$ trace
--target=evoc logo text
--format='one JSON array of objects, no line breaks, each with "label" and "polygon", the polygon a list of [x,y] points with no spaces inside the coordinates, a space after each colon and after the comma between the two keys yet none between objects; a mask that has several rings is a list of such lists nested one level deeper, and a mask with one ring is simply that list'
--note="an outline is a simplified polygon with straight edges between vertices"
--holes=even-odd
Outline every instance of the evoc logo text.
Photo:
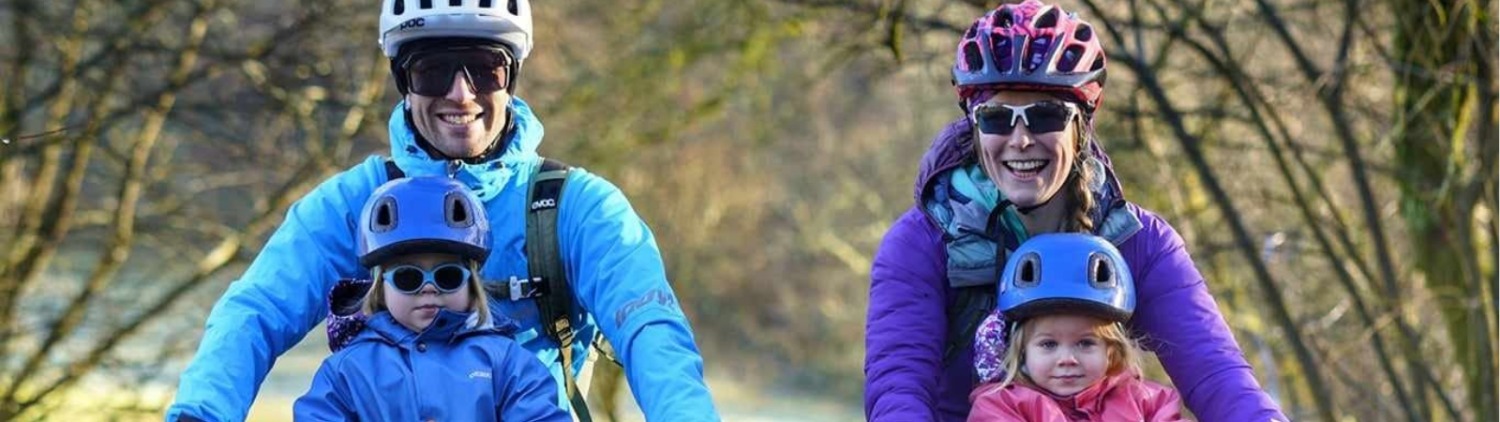
[{"label": "evoc logo text", "polygon": [[540,209],[549,208],[556,208],[556,200],[552,198],[547,198],[532,202],[530,206],[530,210],[535,211]]}]

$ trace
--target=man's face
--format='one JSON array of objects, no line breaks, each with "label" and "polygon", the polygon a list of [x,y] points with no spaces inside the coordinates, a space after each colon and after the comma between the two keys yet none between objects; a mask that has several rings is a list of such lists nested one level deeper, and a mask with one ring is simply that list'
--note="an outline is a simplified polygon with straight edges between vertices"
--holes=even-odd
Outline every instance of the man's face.
[{"label": "man's face", "polygon": [[431,145],[448,158],[460,159],[473,158],[485,152],[501,134],[506,122],[507,105],[511,98],[506,86],[508,61],[503,54],[482,48],[417,55],[406,66],[409,90],[406,99],[409,104],[414,127]]}]

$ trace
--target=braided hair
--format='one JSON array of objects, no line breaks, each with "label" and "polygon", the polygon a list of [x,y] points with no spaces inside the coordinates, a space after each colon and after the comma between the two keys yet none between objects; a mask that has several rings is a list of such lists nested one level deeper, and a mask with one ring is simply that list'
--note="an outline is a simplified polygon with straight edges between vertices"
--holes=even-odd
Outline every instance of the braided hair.
[{"label": "braided hair", "polygon": [[1093,213],[1098,205],[1094,201],[1093,190],[1097,178],[1104,177],[1098,173],[1098,165],[1087,147],[1094,137],[1091,119],[1087,119],[1080,114],[1075,121],[1079,130],[1075,130],[1075,158],[1070,170],[1072,174],[1064,190],[1069,194],[1072,207],[1071,222],[1064,225],[1064,231],[1071,232],[1093,233],[1094,229]]}]

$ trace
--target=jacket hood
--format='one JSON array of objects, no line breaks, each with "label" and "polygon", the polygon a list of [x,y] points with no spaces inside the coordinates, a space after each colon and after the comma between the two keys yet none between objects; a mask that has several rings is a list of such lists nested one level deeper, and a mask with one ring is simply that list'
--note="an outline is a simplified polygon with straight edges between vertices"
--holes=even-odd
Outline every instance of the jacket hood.
[{"label": "jacket hood", "polygon": [[[505,149],[491,159],[477,163],[457,162],[456,178],[470,188],[483,202],[493,198],[512,177],[518,165],[535,159],[544,134],[544,128],[527,103],[518,97],[513,97],[507,107],[514,120],[514,126],[502,141]],[[391,155],[397,165],[407,176],[446,176],[454,161],[433,158],[418,145],[414,131],[406,116],[407,103],[403,101],[396,105],[388,121]]]}]

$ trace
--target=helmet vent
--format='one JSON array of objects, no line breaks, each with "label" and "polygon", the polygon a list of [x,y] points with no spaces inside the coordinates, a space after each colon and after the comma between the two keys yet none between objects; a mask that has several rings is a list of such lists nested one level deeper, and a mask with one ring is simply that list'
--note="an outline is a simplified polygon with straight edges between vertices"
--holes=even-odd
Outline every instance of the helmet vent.
[{"label": "helmet vent", "polygon": [[1052,39],[1046,36],[1042,36],[1033,39],[1029,46],[1028,59],[1024,65],[1026,73],[1032,72],[1042,65],[1046,58]]},{"label": "helmet vent", "polygon": [[992,21],[992,26],[996,28],[1010,28],[1014,22],[1014,18],[1009,7],[1002,7],[996,12]]},{"label": "helmet vent", "polygon": [[461,7],[462,5],[463,0],[449,0],[449,6],[452,7]]},{"label": "helmet vent", "polygon": [[371,222],[371,231],[378,233],[390,231],[396,227],[396,205],[393,198],[387,196],[382,198],[375,208],[375,215]]},{"label": "helmet vent", "polygon": [[1051,28],[1056,26],[1058,21],[1058,9],[1054,7],[1051,7],[1038,17],[1034,26],[1036,28]]},{"label": "helmet vent", "polygon": [[450,192],[445,199],[445,205],[448,226],[461,228],[470,226],[474,223],[471,218],[470,205],[469,201],[460,193],[456,192]]},{"label": "helmet vent", "polygon": [[1073,72],[1079,64],[1079,60],[1084,51],[1084,47],[1077,45],[1072,45],[1065,49],[1058,65],[1058,69],[1065,72]]},{"label": "helmet vent", "polygon": [[1035,287],[1040,283],[1040,257],[1037,253],[1033,252],[1022,257],[1015,276],[1015,284],[1018,288]]},{"label": "helmet vent", "polygon": [[1081,42],[1086,42],[1092,39],[1092,29],[1090,25],[1084,24],[1079,24],[1077,28],[1074,33],[1074,39]]},{"label": "helmet vent", "polygon": [[971,25],[966,32],[964,36],[965,39],[970,39],[974,38],[978,30],[979,22],[976,22]]},{"label": "helmet vent", "polygon": [[517,0],[509,0],[507,7],[508,11],[513,15],[519,15]]},{"label": "helmet vent", "polygon": [[981,56],[981,52],[976,42],[971,41],[965,43],[963,49],[964,60],[968,71],[975,72],[983,69],[983,59]]},{"label": "helmet vent", "polygon": [[1010,72],[1013,66],[1012,63],[1012,42],[1011,37],[1003,36],[993,38],[992,56],[999,72],[1004,73]]},{"label": "helmet vent", "polygon": [[[1090,71],[1095,71],[1100,70],[1104,68],[1104,58],[1101,54],[1101,56],[1097,57],[1093,63],[1090,67]],[[1103,84],[1103,80],[1101,79],[1100,83]]]},{"label": "helmet vent", "polygon": [[405,0],[397,0],[393,1],[392,14],[398,16],[403,15],[405,10]]},{"label": "helmet vent", "polygon": [[492,0],[480,0],[478,4],[480,8],[488,8],[492,7]]},{"label": "helmet vent", "polygon": [[1093,287],[1102,289],[1115,287],[1116,282],[1116,278],[1114,266],[1111,261],[1104,256],[1098,253],[1091,253],[1089,257],[1089,282]]}]

